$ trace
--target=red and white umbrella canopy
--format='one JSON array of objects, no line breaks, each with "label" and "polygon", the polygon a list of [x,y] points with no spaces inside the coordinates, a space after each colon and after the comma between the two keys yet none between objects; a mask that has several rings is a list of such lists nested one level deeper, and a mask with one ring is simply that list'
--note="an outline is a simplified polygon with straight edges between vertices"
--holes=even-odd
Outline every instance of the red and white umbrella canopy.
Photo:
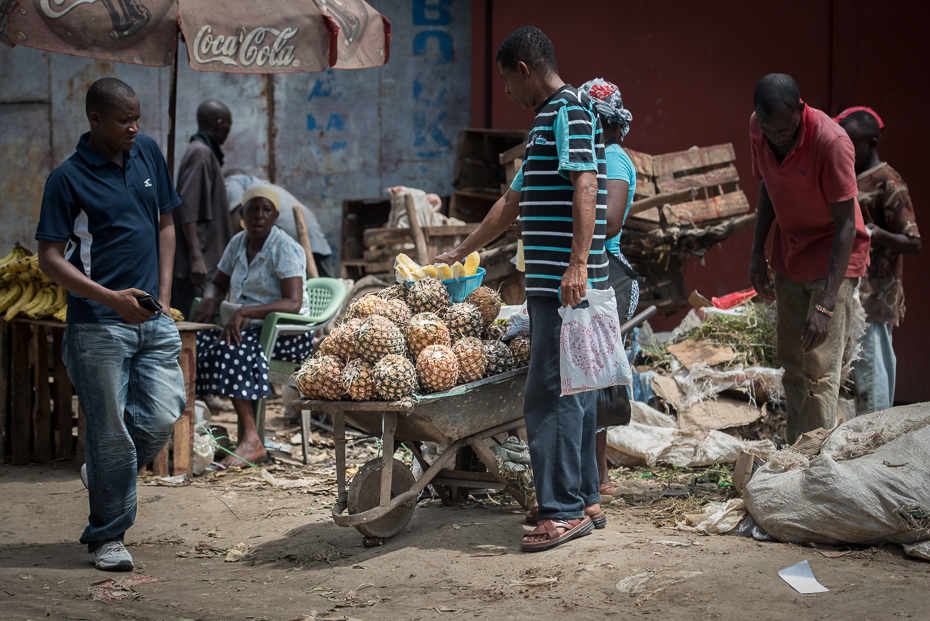
[{"label": "red and white umbrella canopy", "polygon": [[196,70],[242,73],[297,73],[322,71],[328,68],[361,68],[384,65],[389,59],[390,21],[362,0],[65,0],[0,0],[0,41],[60,53],[139,65],[166,66],[173,62],[179,31],[183,34],[191,67]]}]

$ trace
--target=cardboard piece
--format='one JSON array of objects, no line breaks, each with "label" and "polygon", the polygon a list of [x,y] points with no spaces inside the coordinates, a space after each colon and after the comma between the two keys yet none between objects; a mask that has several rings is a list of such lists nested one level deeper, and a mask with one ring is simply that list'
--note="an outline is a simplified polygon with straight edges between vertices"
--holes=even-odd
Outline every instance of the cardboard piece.
[{"label": "cardboard piece", "polygon": [[692,307],[697,308],[709,307],[713,307],[712,302],[702,295],[695,289],[691,294],[688,301]]},{"label": "cardboard piece", "polygon": [[801,434],[792,446],[796,451],[808,457],[813,457],[818,454],[823,443],[833,431],[822,428],[817,429]]},{"label": "cardboard piece", "polygon": [[680,429],[722,429],[745,425],[755,421],[765,414],[766,409],[765,405],[760,409],[744,401],[722,395],[718,395],[716,400],[709,400],[694,405],[690,408],[686,408],[678,412],[678,425]]},{"label": "cardboard piece", "polygon": [[668,351],[676,357],[689,372],[694,363],[705,362],[709,367],[728,362],[735,356],[735,351],[727,346],[722,347],[702,341],[685,341],[668,346]]},{"label": "cardboard piece", "polygon": [[651,383],[652,388],[656,395],[664,400],[678,412],[682,409],[682,402],[685,397],[685,393],[677,380],[670,376],[655,375]]},{"label": "cardboard piece", "polygon": [[735,465],[732,477],[734,488],[738,494],[742,496],[746,485],[751,478],[755,470],[760,465],[761,460],[754,455],[746,452],[742,452],[739,457]]}]

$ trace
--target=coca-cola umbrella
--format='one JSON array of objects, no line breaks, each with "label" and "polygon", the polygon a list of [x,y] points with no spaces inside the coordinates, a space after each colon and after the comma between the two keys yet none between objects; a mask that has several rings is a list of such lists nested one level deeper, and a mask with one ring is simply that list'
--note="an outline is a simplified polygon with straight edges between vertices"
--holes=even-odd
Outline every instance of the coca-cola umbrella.
[{"label": "coca-cola umbrella", "polygon": [[177,85],[177,50],[178,32],[184,36],[190,68],[201,71],[265,74],[319,72],[331,67],[348,69],[381,66],[389,60],[390,21],[362,0],[98,0],[0,0],[0,42],[101,60],[153,66],[172,66],[169,105],[168,164],[173,171]]}]

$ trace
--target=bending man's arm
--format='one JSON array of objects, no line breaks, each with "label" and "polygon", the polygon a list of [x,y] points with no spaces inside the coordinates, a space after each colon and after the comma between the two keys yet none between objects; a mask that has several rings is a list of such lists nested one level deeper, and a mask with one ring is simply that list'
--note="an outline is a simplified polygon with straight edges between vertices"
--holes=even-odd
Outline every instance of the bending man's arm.
[{"label": "bending man's arm", "polygon": [[918,237],[912,237],[904,234],[891,232],[881,228],[873,223],[868,223],[867,228],[871,234],[871,243],[877,246],[885,247],[899,254],[908,255],[916,255],[920,253],[921,249],[921,239]]},{"label": "bending man's arm", "polygon": [[170,212],[161,214],[159,224],[160,228],[159,237],[159,300],[167,315],[169,314],[176,240],[175,230],[172,216]]},{"label": "bending man's arm", "polygon": [[[830,210],[836,226],[834,239],[832,244],[824,290],[819,302],[820,306],[831,311],[835,308],[838,291],[847,271],[856,236],[855,211],[857,207],[854,198],[837,203],[830,203]],[[815,310],[811,310],[802,337],[801,351],[808,353],[821,345],[826,339],[829,333],[830,316]]]},{"label": "bending man's arm", "polygon": [[753,245],[751,253],[749,279],[761,299],[769,301],[774,300],[775,294],[768,273],[768,265],[765,255],[765,246],[769,232],[775,220],[774,207],[763,181],[760,186]]},{"label": "bending man's arm", "polygon": [[140,306],[136,299],[148,293],[134,288],[113,292],[90,279],[64,258],[66,243],[39,239],[38,253],[40,269],[56,283],[72,294],[92,300],[111,308],[129,323],[138,324],[153,318],[154,313]]},{"label": "bending man's arm", "polygon": [[508,188],[507,192],[496,202],[476,230],[467,237],[459,246],[448,252],[433,258],[432,263],[446,263],[450,266],[457,261],[463,261],[467,255],[481,248],[495,239],[506,231],[519,215],[519,205],[520,193]]},{"label": "bending man's arm", "polygon": [[573,233],[569,265],[562,277],[560,294],[562,306],[577,306],[585,296],[587,287],[587,264],[595,228],[598,187],[596,170],[569,171],[574,190],[572,205]]}]

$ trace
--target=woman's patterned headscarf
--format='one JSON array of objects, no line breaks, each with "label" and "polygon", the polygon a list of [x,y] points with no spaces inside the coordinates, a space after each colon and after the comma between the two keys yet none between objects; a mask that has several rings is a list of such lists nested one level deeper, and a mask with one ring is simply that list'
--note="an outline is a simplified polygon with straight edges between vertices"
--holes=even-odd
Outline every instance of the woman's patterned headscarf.
[{"label": "woman's patterned headscarf", "polygon": [[604,123],[620,127],[620,140],[622,141],[629,131],[629,126],[632,120],[632,115],[628,109],[624,109],[620,91],[617,86],[599,77],[583,84],[580,89],[588,94],[592,99],[599,115]]}]

